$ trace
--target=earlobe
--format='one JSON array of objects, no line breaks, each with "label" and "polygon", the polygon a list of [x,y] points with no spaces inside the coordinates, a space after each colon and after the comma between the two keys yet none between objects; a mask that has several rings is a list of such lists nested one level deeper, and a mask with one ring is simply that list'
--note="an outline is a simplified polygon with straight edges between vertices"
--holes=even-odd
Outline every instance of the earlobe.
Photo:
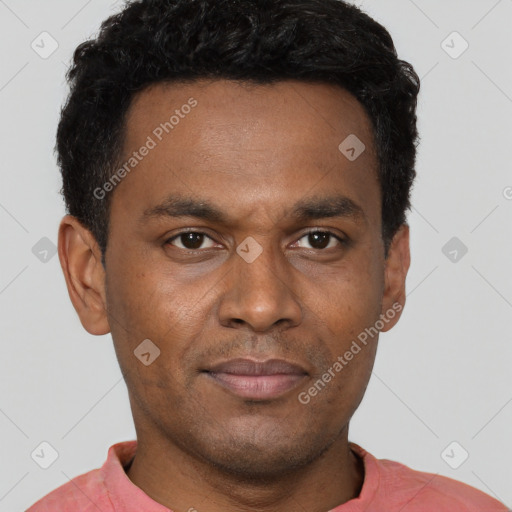
[{"label": "earlobe", "polygon": [[105,281],[105,274],[101,259],[101,251],[92,233],[87,229],[74,216],[66,215],[62,220],[59,228],[58,243],[59,258],[66,282],[69,296],[84,328],[91,334],[102,335],[110,332],[106,310]]},{"label": "earlobe", "polygon": [[385,327],[380,331],[385,332],[391,329],[397,322],[405,305],[406,297],[405,283],[410,264],[409,226],[404,223],[399,229],[393,238],[385,263],[385,286],[382,303],[381,317],[385,317]]}]

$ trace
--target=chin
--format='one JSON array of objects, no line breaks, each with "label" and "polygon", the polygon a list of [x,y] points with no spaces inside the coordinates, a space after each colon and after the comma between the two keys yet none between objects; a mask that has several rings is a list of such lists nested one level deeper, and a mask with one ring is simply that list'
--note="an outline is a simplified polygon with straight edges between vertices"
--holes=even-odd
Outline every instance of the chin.
[{"label": "chin", "polygon": [[277,479],[311,465],[316,459],[320,458],[333,442],[328,442],[326,434],[311,435],[310,431],[307,435],[297,436],[297,432],[290,432],[282,433],[280,437],[275,434],[267,435],[263,432],[259,435],[244,436],[239,432],[232,436],[226,437],[227,432],[223,431],[224,436],[221,440],[217,434],[214,444],[203,445],[204,438],[200,441],[201,457],[218,470],[239,480],[258,481],[264,482]]}]

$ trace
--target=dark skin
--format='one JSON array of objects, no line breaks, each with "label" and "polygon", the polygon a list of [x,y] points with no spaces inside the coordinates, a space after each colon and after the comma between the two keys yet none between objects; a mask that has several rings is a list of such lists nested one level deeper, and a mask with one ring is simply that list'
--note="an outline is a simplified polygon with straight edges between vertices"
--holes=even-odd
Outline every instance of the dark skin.
[{"label": "dark skin", "polygon": [[[378,337],[374,337],[307,405],[298,400],[299,393],[308,390],[366,328],[372,325],[395,304],[405,304],[405,281],[410,262],[408,226],[404,225],[396,232],[386,258],[382,236],[380,189],[371,123],[360,103],[346,91],[330,85],[287,81],[268,86],[250,86],[228,81],[203,81],[190,84],[153,86],[135,96],[126,120],[125,156],[143,145],[155,128],[192,96],[199,103],[113,190],[108,247],[103,268],[100,250],[92,234],[70,215],[63,218],[59,233],[59,254],[71,299],[85,329],[93,335],[112,333],[117,356],[127,384],[139,446],[127,477],[157,502],[177,512],[195,509],[208,512],[301,510],[325,512],[358,496],[365,476],[362,463],[348,447],[348,424],[364,395],[374,363]],[[281,359],[299,366],[305,371],[291,388],[269,399],[247,399],[218,384],[206,370],[221,360],[244,358]],[[196,216],[144,215],[172,194],[211,204],[224,215],[224,219]],[[309,199],[321,200],[343,195],[345,207],[332,217],[321,214],[300,218],[292,213],[297,203]],[[366,150],[352,163],[337,148],[352,133],[366,144]],[[150,339],[162,353],[147,367],[132,353],[143,339]],[[250,264],[235,251],[249,235],[260,245],[262,253]],[[390,330],[400,317],[399,312],[381,330]],[[202,234],[194,236],[176,236],[188,228]]]}]

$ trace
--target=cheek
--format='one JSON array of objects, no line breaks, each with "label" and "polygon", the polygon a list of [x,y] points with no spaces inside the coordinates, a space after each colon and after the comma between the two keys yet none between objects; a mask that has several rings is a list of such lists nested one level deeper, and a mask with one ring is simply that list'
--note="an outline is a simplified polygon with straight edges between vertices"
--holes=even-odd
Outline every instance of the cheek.
[{"label": "cheek", "polygon": [[137,331],[137,335],[160,331],[159,326],[164,318],[168,318],[168,324],[172,324],[168,314],[174,310],[179,309],[182,295],[179,291],[179,286],[174,276],[164,276],[161,271],[141,262],[123,261],[120,265],[116,266],[115,271],[108,273],[107,286],[107,299],[111,315],[117,315],[133,330]]},{"label": "cheek", "polygon": [[[311,418],[325,418],[333,429],[348,422],[361,402],[370,379],[375,358],[376,344],[369,344],[356,349],[357,353],[353,353],[349,361],[345,355],[349,347],[345,346],[337,352],[334,350],[331,363],[324,369],[323,373],[314,376],[309,385],[299,396],[299,400],[308,411]],[[326,431],[331,430],[324,427]]]},{"label": "cheek", "polygon": [[128,265],[118,266],[115,274],[109,276],[107,287],[107,302],[109,309],[109,315],[116,354],[130,393],[140,408],[145,408],[147,404],[169,401],[176,405],[180,395],[172,391],[183,388],[180,363],[189,339],[195,335],[193,331],[181,328],[180,319],[182,302],[171,279],[164,279],[156,272]]},{"label": "cheek", "polygon": [[173,375],[181,372],[180,364],[186,353],[194,344],[205,324],[206,313],[211,306],[207,288],[208,282],[192,282],[182,276],[177,277],[176,269],[152,267],[146,263],[135,264],[125,261],[112,272],[108,273],[107,284],[107,301],[110,323],[117,353],[127,368],[140,363],[134,358],[134,351],[144,340],[149,339],[160,351],[157,363],[148,367],[154,370],[160,366],[165,373],[172,369]]},{"label": "cheek", "polygon": [[327,327],[331,336],[339,340],[344,344],[348,338],[357,337],[359,333],[376,322],[380,315],[383,290],[383,273],[379,266],[364,257],[348,261],[330,273],[315,279],[314,284],[308,291],[306,296],[309,303],[314,305],[317,316]]}]

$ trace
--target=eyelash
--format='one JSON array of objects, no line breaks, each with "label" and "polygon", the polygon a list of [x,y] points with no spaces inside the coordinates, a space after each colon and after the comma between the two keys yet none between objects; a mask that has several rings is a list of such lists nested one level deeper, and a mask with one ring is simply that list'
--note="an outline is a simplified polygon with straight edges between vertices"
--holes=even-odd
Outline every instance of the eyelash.
[{"label": "eyelash", "polygon": [[[306,236],[315,233],[320,233],[327,234],[334,238],[343,246],[348,246],[348,239],[340,236],[331,231],[316,228],[308,231],[303,234],[298,240],[300,240]],[[177,233],[170,238],[165,241],[165,245],[172,245],[171,242],[177,239],[181,236],[187,234],[192,233],[200,235],[203,235],[213,241],[215,241],[207,233],[199,231],[191,230],[188,230]],[[177,246],[177,249],[193,254],[202,252],[207,249],[198,249],[194,250],[190,249],[183,249]],[[323,252],[329,249],[310,249],[308,250],[318,251]]]}]

